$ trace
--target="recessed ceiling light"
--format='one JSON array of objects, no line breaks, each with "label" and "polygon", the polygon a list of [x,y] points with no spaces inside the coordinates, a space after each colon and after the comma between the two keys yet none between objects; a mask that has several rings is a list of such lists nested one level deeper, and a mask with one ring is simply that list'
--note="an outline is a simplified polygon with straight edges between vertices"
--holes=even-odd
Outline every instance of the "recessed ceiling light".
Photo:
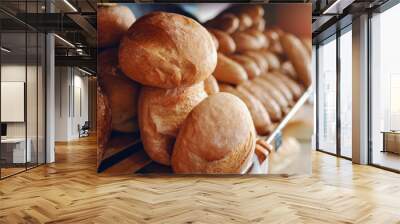
[{"label": "recessed ceiling light", "polygon": [[93,74],[79,67],[78,66],[78,70],[79,70],[84,73],[90,76],[94,75]]},{"label": "recessed ceiling light", "polygon": [[1,51],[3,51],[7,53],[10,53],[12,51],[4,47],[1,47],[1,49],[0,47]]},{"label": "recessed ceiling light", "polygon": [[69,6],[74,12],[78,12],[78,10],[67,0],[63,0],[65,4]]},{"label": "recessed ceiling light", "polygon": [[77,47],[76,46],[62,37],[57,34],[54,34],[54,36],[58,38],[60,40],[69,46],[73,48]]}]

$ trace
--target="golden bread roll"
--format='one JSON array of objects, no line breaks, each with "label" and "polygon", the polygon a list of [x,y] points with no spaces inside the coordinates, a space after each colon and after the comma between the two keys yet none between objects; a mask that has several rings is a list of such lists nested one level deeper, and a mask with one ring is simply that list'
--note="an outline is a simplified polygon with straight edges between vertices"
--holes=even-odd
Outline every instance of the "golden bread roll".
[{"label": "golden bread roll", "polygon": [[242,52],[254,50],[258,50],[262,48],[263,47],[262,45],[257,38],[245,32],[236,32],[232,34],[232,37],[235,42],[236,46],[236,50],[239,52]]},{"label": "golden bread roll", "polygon": [[267,39],[263,33],[263,32],[260,31],[256,29],[251,29],[251,28],[244,31],[244,32],[252,36],[257,39],[257,40],[261,46],[262,47],[266,47],[267,45],[267,41],[268,43]]},{"label": "golden bread roll", "polygon": [[279,69],[281,65],[278,57],[274,54],[268,51],[261,51],[265,59],[268,63],[269,67],[269,70],[275,70]]},{"label": "golden bread roll", "polygon": [[312,42],[311,38],[301,38],[301,40],[306,49],[308,53],[310,58],[312,57]]},{"label": "golden bread roll", "polygon": [[213,40],[215,47],[218,52],[219,49],[219,42],[215,35],[212,33],[210,33],[211,36]]},{"label": "golden bread roll", "polygon": [[253,23],[251,17],[245,13],[240,13],[242,14],[238,14],[237,16],[239,20],[239,29],[237,30],[242,31],[243,31],[251,27]]},{"label": "golden bread roll", "polygon": [[211,20],[207,21],[205,24],[206,27],[221,30],[230,34],[238,30],[239,26],[239,20],[234,14],[228,13],[224,13]]},{"label": "golden bread roll", "polygon": [[274,98],[276,102],[280,105],[282,111],[285,115],[289,110],[289,103],[286,99],[284,95],[282,94],[278,88],[269,82],[259,77],[251,81],[262,88],[264,92],[268,92],[268,94]]},{"label": "golden bread roll", "polygon": [[218,62],[215,70],[213,74],[218,81],[236,85],[248,79],[247,73],[246,72],[242,66],[238,63],[222,54],[223,53],[218,53]]},{"label": "golden bread roll", "polygon": [[246,55],[234,54],[235,55],[230,55],[229,57],[240,64],[245,70],[247,74],[249,79],[253,79],[254,78],[261,75],[261,71],[257,65],[254,61],[254,60],[247,56]]},{"label": "golden bread roll", "polygon": [[294,99],[293,94],[290,89],[286,84],[286,83],[274,75],[269,73],[259,77],[267,81],[276,87],[282,94],[285,98],[289,104],[289,105],[293,105],[294,103]]},{"label": "golden bread roll", "polygon": [[112,129],[116,131],[125,132],[132,132],[136,131],[138,127],[137,122],[137,106],[140,86],[135,82],[123,75],[118,68],[118,53],[117,49],[109,49],[99,54],[98,61],[98,80],[104,88],[104,93],[108,96],[111,109],[112,121]]},{"label": "golden bread roll", "polygon": [[258,134],[261,135],[266,135],[272,132],[273,126],[269,115],[267,111],[261,102],[245,89],[243,87],[239,86],[234,90],[236,91],[229,92],[239,97],[245,103],[249,110],[252,116],[254,125]]},{"label": "golden bread roll", "polygon": [[239,85],[236,89],[230,86],[224,86],[222,93],[223,92],[227,92],[232,94],[238,97],[245,103],[249,110],[251,114],[253,121],[255,127],[258,134],[260,135],[264,135],[269,134],[272,130],[273,126],[270,118],[268,113],[265,108],[260,101],[250,94],[247,90],[240,86]]},{"label": "golden bread roll", "polygon": [[144,85],[162,88],[173,88],[183,86],[189,86],[204,80],[214,71],[217,61],[217,52],[210,33],[201,25],[192,19],[184,16],[172,13],[156,12],[145,15],[137,20],[131,27],[122,39],[119,49],[119,63],[122,70],[128,77]]},{"label": "golden bread roll", "polygon": [[189,87],[181,87],[170,89],[163,89],[151,87],[142,87],[139,99],[139,124],[142,142],[146,152],[152,160],[165,165],[170,165],[170,155],[171,155],[175,138],[182,123],[193,108],[205,98],[207,97],[204,87],[203,82],[201,82]]},{"label": "golden bread roll", "polygon": [[268,71],[269,69],[269,65],[267,60],[265,59],[263,54],[259,51],[247,51],[243,53],[243,54],[253,59],[253,60],[257,65],[260,69],[262,74]]},{"label": "golden bread roll", "polygon": [[275,71],[271,73],[273,74],[271,75],[275,76],[283,81],[290,90],[292,92],[294,99],[295,100],[299,99],[304,91],[304,89],[301,85],[285,75],[277,71]]},{"label": "golden bread roll", "polygon": [[[265,25],[266,23],[264,19],[262,18],[257,21],[253,21],[253,24],[251,28],[256,29],[262,32],[263,31],[265,30]],[[264,46],[267,48],[268,48],[268,46]]]},{"label": "golden bread roll", "polygon": [[218,93],[208,97],[194,108],[187,117],[183,123],[176,140],[173,151],[171,163],[175,173],[180,173],[193,174],[197,173],[214,174],[239,174],[243,173],[250,167],[254,153],[256,141],[256,134],[251,115],[245,104],[237,97],[228,93]]},{"label": "golden bread roll", "polygon": [[236,45],[234,41],[231,36],[227,33],[219,30],[213,29],[208,29],[209,32],[214,35],[217,40],[218,40],[219,46],[218,51],[223,53],[230,54],[236,51]]},{"label": "golden bread roll", "polygon": [[97,23],[98,33],[102,35],[97,35],[97,43],[99,48],[114,46],[118,45],[122,37],[129,28],[135,21],[135,17],[132,12],[128,7],[124,6],[115,5],[113,6],[104,6],[98,7],[97,16]]},{"label": "golden bread roll", "polygon": [[256,21],[260,20],[264,15],[264,10],[262,6],[260,5],[251,4],[243,5],[245,4],[240,4],[238,5],[234,5],[227,9],[226,12],[230,12],[236,14],[243,14],[243,13],[250,17],[253,22]]},{"label": "golden bread roll", "polygon": [[112,129],[111,118],[111,110],[108,98],[105,94],[101,85],[100,83],[97,87],[97,142],[98,147],[97,154],[97,162],[101,161],[102,158],[111,134]]},{"label": "golden bread roll", "polygon": [[242,87],[245,89],[261,102],[268,113],[272,121],[275,122],[280,121],[282,118],[282,111],[279,104],[277,103],[275,99],[266,92],[265,93],[264,89],[253,83],[249,81],[246,81],[237,87]]},{"label": "golden bread roll", "polygon": [[270,51],[280,56],[282,56],[284,53],[283,48],[281,44],[280,36],[280,32],[276,30],[272,29],[268,30],[269,31],[264,32],[264,34],[270,42],[269,49],[268,47],[269,51]]},{"label": "golden bread roll", "polygon": [[234,89],[235,89],[233,86],[228,84],[219,82],[218,84],[220,92],[229,92],[229,90]]},{"label": "golden bread roll", "polygon": [[284,34],[281,38],[281,42],[284,49],[296,72],[299,79],[306,87],[310,86],[312,81],[311,78],[311,59],[306,49],[300,39],[291,34]]},{"label": "golden bread roll", "polygon": [[215,94],[215,93],[219,92],[219,87],[217,82],[214,76],[212,75],[211,74],[204,82],[204,86],[205,92],[209,95]]},{"label": "golden bread roll", "polygon": [[297,80],[298,79],[297,74],[294,68],[292,63],[290,61],[287,61],[283,62],[281,66],[280,71],[284,74],[295,80]]}]

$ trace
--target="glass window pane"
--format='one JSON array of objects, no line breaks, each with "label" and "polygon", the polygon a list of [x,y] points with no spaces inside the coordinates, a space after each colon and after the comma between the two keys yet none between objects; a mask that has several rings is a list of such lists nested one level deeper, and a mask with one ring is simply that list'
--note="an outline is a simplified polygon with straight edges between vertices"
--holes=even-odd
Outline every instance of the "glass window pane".
[{"label": "glass window pane", "polygon": [[7,49],[7,51],[1,49],[1,119],[3,132],[2,133],[1,147],[2,177],[8,176],[25,170],[26,160],[30,161],[30,148],[26,141],[25,99],[26,83],[26,32],[13,32],[11,33],[1,33],[1,45],[3,49]]},{"label": "glass window pane", "polygon": [[319,46],[318,51],[318,114],[319,118],[318,125],[318,146],[320,150],[326,151],[332,153],[336,153],[336,40],[334,37],[333,40]]},{"label": "glass window pane", "polygon": [[[372,110],[371,115],[372,127],[372,163],[398,170],[400,170],[400,119],[399,102],[400,88],[399,84],[400,80],[400,64],[398,58],[398,52],[400,52],[400,47],[399,43],[400,37],[400,30],[392,27],[397,27],[400,20],[400,3],[392,8],[380,14],[375,15],[372,19],[372,72],[371,83],[372,93],[371,106]],[[385,135],[381,132],[389,132]]]},{"label": "glass window pane", "polygon": [[340,40],[340,104],[340,109],[341,131],[341,155],[351,158],[352,156],[352,34],[351,30],[341,35]]}]

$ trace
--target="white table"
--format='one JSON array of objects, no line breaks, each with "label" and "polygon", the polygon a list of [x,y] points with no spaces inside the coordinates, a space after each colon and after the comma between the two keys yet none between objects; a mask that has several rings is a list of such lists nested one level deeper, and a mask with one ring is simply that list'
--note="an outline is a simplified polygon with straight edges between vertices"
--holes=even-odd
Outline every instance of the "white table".
[{"label": "white table", "polygon": [[[9,153],[12,152],[12,161],[9,160],[6,162],[15,163],[22,163],[31,162],[31,156],[32,158],[31,152],[31,148],[32,142],[30,138],[27,138],[25,142],[25,138],[6,138],[1,140],[2,159],[4,157],[3,153],[11,154]],[[26,150],[25,152],[25,145],[27,145]],[[28,144],[25,143],[27,142]]]}]

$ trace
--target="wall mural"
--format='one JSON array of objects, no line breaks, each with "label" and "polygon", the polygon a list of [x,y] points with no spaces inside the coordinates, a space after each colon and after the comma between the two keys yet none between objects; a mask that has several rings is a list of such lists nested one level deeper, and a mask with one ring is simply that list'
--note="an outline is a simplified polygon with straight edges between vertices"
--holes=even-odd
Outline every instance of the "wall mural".
[{"label": "wall mural", "polygon": [[[139,173],[214,174],[248,174],[301,173],[310,172],[311,135],[313,131],[312,116],[312,104],[307,102],[311,94],[311,4],[238,4],[216,3],[181,4],[127,4],[106,3],[98,5],[98,106],[97,110],[98,160],[98,172],[122,174]],[[304,108],[311,108],[311,113]]]}]

